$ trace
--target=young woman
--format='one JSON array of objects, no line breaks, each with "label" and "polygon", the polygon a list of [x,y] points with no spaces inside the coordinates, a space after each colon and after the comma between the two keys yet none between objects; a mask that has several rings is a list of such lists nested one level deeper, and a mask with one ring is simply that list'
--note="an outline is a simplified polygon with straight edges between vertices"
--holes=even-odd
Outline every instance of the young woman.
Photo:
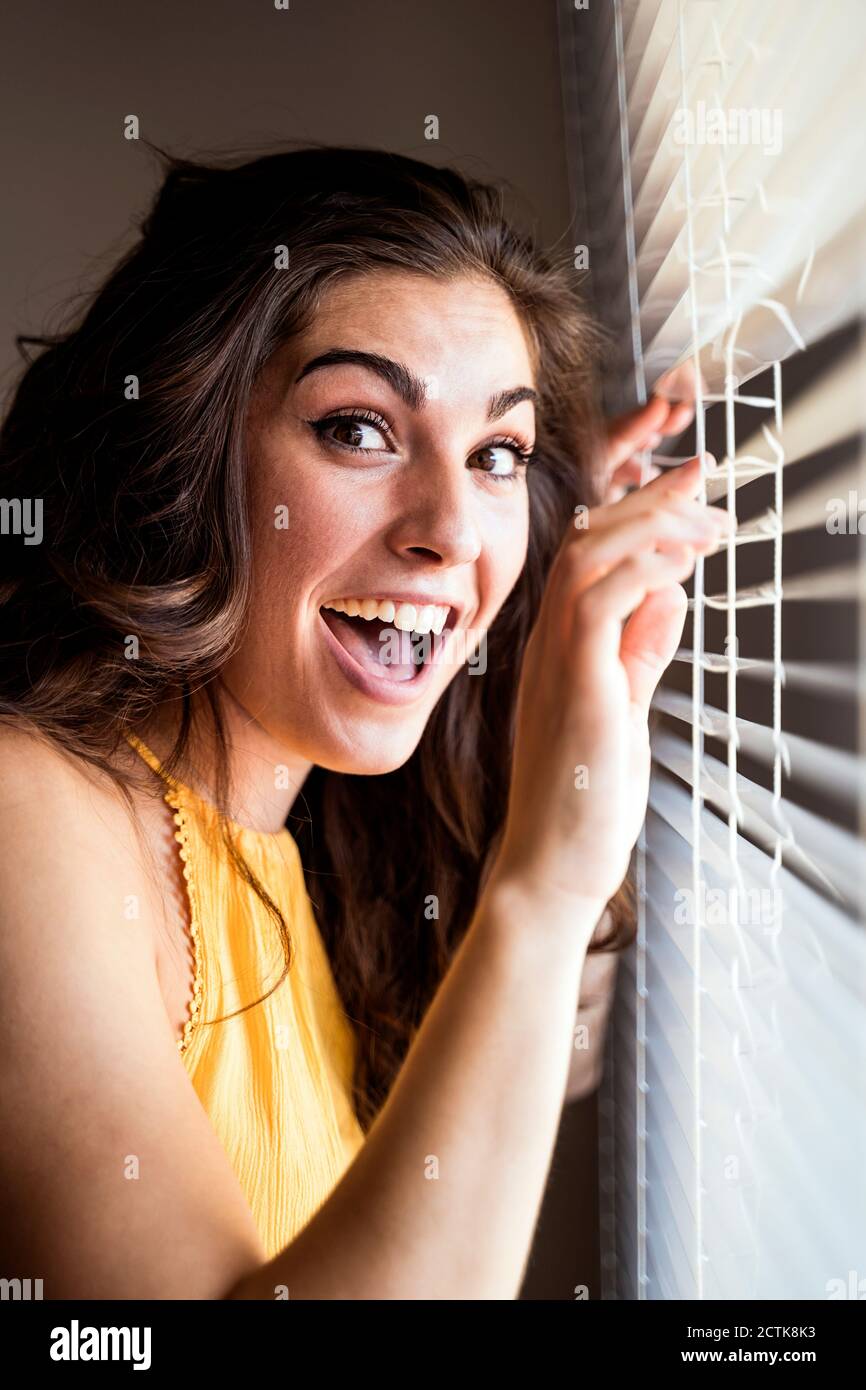
[{"label": "young woman", "polygon": [[[507,226],[497,191],[409,159],[374,151],[307,148],[221,169],[172,161],[139,242],[114,271],[77,327],[42,346],[20,381],[2,434],[2,495],[41,507],[43,537],[2,536],[0,708],[0,898],[2,1275],[42,1277],[49,1298],[514,1298],[519,1290],[570,1074],[577,1001],[594,966],[630,937],[620,892],[647,801],[649,698],[679,639],[693,558],[716,547],[724,520],[701,504],[698,460],[624,494],[637,451],[686,426],[691,410],[657,400],[604,433],[595,420],[594,336],[567,265],[541,253]],[[590,1067],[571,1081],[575,1093],[598,1084],[598,1036]]]}]

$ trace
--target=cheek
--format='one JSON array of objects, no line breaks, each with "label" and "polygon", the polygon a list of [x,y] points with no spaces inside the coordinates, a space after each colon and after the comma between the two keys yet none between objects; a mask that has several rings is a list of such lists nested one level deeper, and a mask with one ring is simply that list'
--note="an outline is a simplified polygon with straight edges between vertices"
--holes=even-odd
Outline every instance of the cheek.
[{"label": "cheek", "polygon": [[501,515],[485,536],[485,587],[488,597],[488,605],[492,614],[498,612],[517,582],[524,567],[527,554],[529,538],[529,511],[527,498],[519,507],[515,507],[507,517]]},{"label": "cheek", "polygon": [[367,533],[367,522],[356,495],[333,478],[325,485],[323,470],[302,452],[296,441],[279,447],[274,442],[255,459],[251,504],[251,524],[254,552],[253,560],[255,588],[267,594],[304,595],[351,555]]}]

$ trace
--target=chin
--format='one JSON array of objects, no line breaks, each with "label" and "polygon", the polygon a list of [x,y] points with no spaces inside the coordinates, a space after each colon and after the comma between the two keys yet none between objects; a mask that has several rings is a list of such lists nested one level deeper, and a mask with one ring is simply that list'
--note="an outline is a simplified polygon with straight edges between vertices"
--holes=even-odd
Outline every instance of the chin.
[{"label": "chin", "polygon": [[396,771],[408,761],[417,744],[407,750],[390,756],[380,748],[376,751],[370,750],[369,755],[359,754],[357,750],[325,759],[321,759],[317,765],[329,771],[356,776],[380,776]]},{"label": "chin", "polygon": [[345,718],[340,721],[344,735],[337,741],[328,741],[329,745],[320,749],[318,755],[313,758],[315,764],[328,770],[358,776],[380,776],[397,770],[409,760],[419,745],[427,719],[419,725],[415,720],[404,722],[403,727],[385,727],[377,721],[359,720],[353,725],[351,719]]}]

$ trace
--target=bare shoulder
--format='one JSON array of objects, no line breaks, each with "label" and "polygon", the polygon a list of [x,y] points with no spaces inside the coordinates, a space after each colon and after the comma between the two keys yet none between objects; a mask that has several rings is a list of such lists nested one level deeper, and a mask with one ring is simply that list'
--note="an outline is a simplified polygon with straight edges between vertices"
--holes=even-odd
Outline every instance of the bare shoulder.
[{"label": "bare shoulder", "polygon": [[45,1279],[46,1297],[220,1297],[263,1258],[256,1229],[236,1176],[190,1082],[166,1016],[153,948],[154,923],[160,912],[134,816],[112,779],[20,728],[0,732],[0,1262],[4,1269],[38,1270]]},{"label": "bare shoulder", "polygon": [[67,814],[84,812],[89,805],[91,815],[122,806],[122,800],[111,778],[68,752],[32,725],[18,721],[0,723],[0,798],[6,811],[13,817],[37,806],[50,814],[54,811],[61,818]]},{"label": "bare shoulder", "polygon": [[[145,930],[125,932],[129,945],[152,953],[152,936],[146,926],[156,909],[158,894],[132,810],[112,777],[69,753],[29,726],[4,724],[0,731],[0,952],[15,951],[18,933],[24,932],[32,949],[42,940],[50,948],[56,924],[79,920],[79,932],[97,930],[96,923],[140,923]],[[38,934],[30,928],[38,923]]]}]

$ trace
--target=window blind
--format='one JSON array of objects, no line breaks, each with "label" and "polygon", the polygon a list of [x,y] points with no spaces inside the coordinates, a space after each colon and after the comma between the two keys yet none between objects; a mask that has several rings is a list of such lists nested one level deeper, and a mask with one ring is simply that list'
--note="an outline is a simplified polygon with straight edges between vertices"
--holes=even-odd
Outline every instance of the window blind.
[{"label": "window blind", "polygon": [[656,698],[652,724],[653,770],[647,819],[635,856],[639,934],[622,963],[599,1108],[603,1297],[634,1299],[866,1299],[866,780],[863,670],[866,512],[864,303],[866,296],[866,129],[862,113],[866,7],[858,0],[576,0],[561,0],[559,14],[567,145],[577,240],[575,266],[589,265],[588,289],[611,336],[606,394],[612,410],[646,400],[650,391],[695,395],[696,419],[690,436],[652,456],[663,467],[709,448],[720,464],[704,478],[707,499],[736,515],[737,530],[721,553],[696,566],[684,641]]}]

